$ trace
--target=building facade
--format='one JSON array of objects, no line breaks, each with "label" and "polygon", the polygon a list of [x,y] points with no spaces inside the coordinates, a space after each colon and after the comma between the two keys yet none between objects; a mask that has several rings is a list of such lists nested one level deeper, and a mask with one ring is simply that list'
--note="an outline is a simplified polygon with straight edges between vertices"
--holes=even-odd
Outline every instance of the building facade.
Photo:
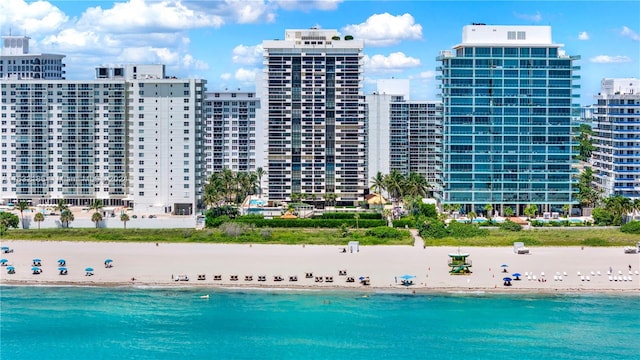
[{"label": "building facade", "polygon": [[205,143],[204,147],[206,162],[206,172],[207,176],[221,171],[226,168],[236,172],[254,172],[256,168],[256,118],[260,108],[260,101],[254,92],[206,92],[205,97]]},{"label": "building facade", "polygon": [[574,181],[572,121],[575,93],[578,67],[573,64],[580,57],[565,55],[561,44],[552,43],[550,26],[499,26],[475,24],[463,27],[462,42],[449,50],[441,51],[437,59],[442,65],[438,67],[443,107],[443,203],[458,204],[466,211],[485,212],[484,207],[489,205],[501,215],[508,206],[517,214],[522,214],[525,207],[531,204],[537,205],[540,211],[560,209],[566,204],[575,204],[572,185]]},{"label": "building facade", "polygon": [[367,188],[365,102],[362,92],[363,52],[364,42],[350,37],[341,38],[335,30],[308,29],[304,30],[286,30],[284,40],[268,40],[263,42],[264,54],[264,75],[262,79],[262,103],[266,114],[267,132],[268,196],[271,201],[289,201],[293,193],[306,194],[319,200],[326,194],[335,194],[337,204],[352,205],[363,199]]},{"label": "building facade", "polygon": [[40,54],[30,53],[29,48],[29,42],[30,38],[26,36],[2,36],[0,39],[1,43],[0,64],[0,79],[45,79],[54,80],[65,79],[65,65],[62,61],[65,55],[55,54]]},{"label": "building facade", "polygon": [[0,201],[28,200],[34,203],[56,204],[62,198],[70,205],[85,205],[98,198],[109,206],[129,206],[142,213],[164,213],[191,214],[196,210],[201,195],[204,170],[203,136],[203,111],[205,84],[203,80],[166,78],[163,65],[156,65],[155,72],[142,79],[129,78],[124,67],[111,68],[101,67],[96,70],[96,74],[106,74],[98,79],[82,81],[60,80],[0,80],[2,94],[0,118],[0,148],[1,154],[0,177]]},{"label": "building facade", "polygon": [[633,199],[640,198],[640,79],[634,78],[619,78],[615,79],[603,79],[601,83],[601,91],[595,98],[596,102],[593,107],[592,129],[594,134],[592,138],[595,149],[592,153],[592,162],[596,184],[604,197],[619,195]]}]

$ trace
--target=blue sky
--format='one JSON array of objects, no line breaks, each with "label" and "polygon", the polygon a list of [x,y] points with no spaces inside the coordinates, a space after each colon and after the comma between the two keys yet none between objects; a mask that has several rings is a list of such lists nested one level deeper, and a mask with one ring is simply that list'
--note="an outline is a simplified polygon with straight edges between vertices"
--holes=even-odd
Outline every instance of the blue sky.
[{"label": "blue sky", "polygon": [[29,35],[32,39],[32,52],[62,53],[67,55],[67,79],[90,79],[94,77],[93,67],[100,65],[134,63],[165,63],[171,76],[207,78],[209,91],[229,89],[254,90],[254,73],[261,71],[262,41],[266,39],[282,39],[286,29],[318,27],[337,30],[343,35],[350,35],[365,41],[365,94],[374,91],[376,78],[411,78],[411,98],[415,100],[436,99],[435,58],[440,50],[445,50],[460,42],[462,26],[477,22],[496,25],[551,25],[553,42],[563,44],[567,54],[581,56],[581,105],[591,104],[603,77],[640,77],[640,1],[413,1],[293,0],[181,0],[77,1],[71,0],[45,1],[1,0],[0,5],[0,32],[4,35]]}]

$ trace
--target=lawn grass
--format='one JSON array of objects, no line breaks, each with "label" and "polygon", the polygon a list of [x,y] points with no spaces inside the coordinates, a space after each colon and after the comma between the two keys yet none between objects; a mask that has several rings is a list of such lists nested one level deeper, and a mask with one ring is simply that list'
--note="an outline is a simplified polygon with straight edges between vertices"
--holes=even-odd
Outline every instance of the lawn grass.
[{"label": "lawn grass", "polygon": [[401,239],[380,239],[365,235],[365,230],[351,230],[349,237],[342,237],[339,229],[254,229],[248,230],[237,236],[230,236],[217,229],[196,230],[192,229],[119,229],[72,228],[68,229],[31,229],[27,230],[13,229],[3,236],[2,239],[21,240],[76,241],[101,241],[167,243],[186,243],[190,242],[207,243],[288,244],[329,245],[346,245],[348,241],[358,240],[362,245],[413,245],[413,239],[408,231],[403,231],[404,235]]},{"label": "lawn grass", "polygon": [[[408,231],[403,231],[403,236],[398,239],[381,239],[365,235],[365,230],[351,229],[349,236],[343,237],[338,229],[250,229],[237,236],[229,236],[216,229],[195,230],[191,229],[100,229],[88,228],[72,229],[31,229],[27,230],[15,229],[9,230],[1,239],[22,240],[82,241],[152,242],[173,243],[226,243],[334,245],[344,246],[349,241],[359,241],[361,245],[413,245],[413,240]],[[489,236],[462,238],[425,239],[425,245],[430,246],[513,246],[513,242],[524,242],[526,246],[633,246],[640,241],[640,235],[621,233],[618,228],[591,228],[540,228],[517,232],[513,232],[490,228]]]}]

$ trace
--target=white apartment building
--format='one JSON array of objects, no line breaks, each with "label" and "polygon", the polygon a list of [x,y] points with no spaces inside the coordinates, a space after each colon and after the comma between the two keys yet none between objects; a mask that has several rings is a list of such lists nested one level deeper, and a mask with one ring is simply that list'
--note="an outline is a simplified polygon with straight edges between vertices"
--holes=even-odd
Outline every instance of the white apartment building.
[{"label": "white apartment building", "polygon": [[206,176],[219,172],[226,168],[236,172],[254,172],[256,168],[256,117],[260,107],[260,101],[254,92],[225,92],[206,92],[205,97],[205,122],[204,149],[206,161]]},{"label": "white apartment building", "polygon": [[264,54],[264,74],[260,92],[267,123],[268,196],[270,201],[289,201],[292,193],[309,194],[320,200],[324,194],[336,194],[338,204],[353,205],[363,198],[368,185],[366,159],[366,125],[365,102],[362,94],[363,50],[364,42],[348,36],[340,37],[336,30],[312,29],[286,30],[284,40],[267,40],[263,42]]},{"label": "white apartment building", "polygon": [[378,82],[377,91],[372,94],[366,95],[368,124],[368,178],[370,183],[379,171],[385,176],[395,169],[406,176],[413,172],[423,175],[432,187],[432,191],[439,191],[441,186],[442,107],[440,101],[408,101],[409,93],[409,80],[390,79]]},{"label": "white apartment building", "polygon": [[619,195],[635,199],[640,197],[640,79],[635,78],[602,79],[600,93],[595,98],[596,102],[593,107],[593,116],[592,121],[594,134],[592,138],[595,148],[592,154],[592,163],[597,186],[605,197]]},{"label": "white apartment building", "polygon": [[2,36],[0,39],[1,43],[0,62],[0,79],[47,79],[51,80],[58,79],[65,79],[65,65],[61,62],[65,55],[55,54],[37,54],[29,52],[29,42],[30,38],[26,36]]},{"label": "white apartment building", "polygon": [[203,142],[203,105],[205,86],[205,80],[168,78],[164,74],[164,65],[153,65],[154,70],[148,70],[143,78],[132,79],[134,72],[127,72],[129,67],[100,67],[95,71],[99,79],[82,81],[60,80],[1,80],[0,86],[2,93],[0,120],[0,149],[1,153],[0,178],[0,201],[7,202],[24,199],[36,203],[56,204],[60,198],[73,205],[86,205],[94,199],[102,199],[107,206],[132,206],[137,213],[160,213],[192,214],[198,207],[203,184],[204,165]]}]

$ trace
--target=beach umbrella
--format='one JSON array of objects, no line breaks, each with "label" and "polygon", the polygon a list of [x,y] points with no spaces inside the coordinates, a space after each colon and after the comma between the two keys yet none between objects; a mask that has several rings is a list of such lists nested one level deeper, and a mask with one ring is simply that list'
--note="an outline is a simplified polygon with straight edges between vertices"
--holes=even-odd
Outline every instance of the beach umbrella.
[{"label": "beach umbrella", "polygon": [[10,271],[11,271],[15,270],[14,266],[7,266],[7,270]]},{"label": "beach umbrella", "polygon": [[515,277],[515,280],[520,280],[519,277],[522,276],[520,273],[513,273],[512,276]]},{"label": "beach umbrella", "polygon": [[417,276],[409,275],[406,274],[400,277],[400,278],[404,280],[407,280],[415,278]]},{"label": "beach umbrella", "polygon": [[359,277],[360,282],[361,281],[366,279],[364,278],[366,277],[363,276]]},{"label": "beach umbrella", "polygon": [[106,258],[105,263],[110,263],[114,261],[111,259],[107,259]]},{"label": "beach umbrella", "polygon": [[505,277],[504,276],[503,281],[508,282],[512,281],[513,280],[509,277]]},{"label": "beach umbrella", "polygon": [[58,263],[62,263],[62,264],[66,263],[66,260],[64,259],[60,259],[59,258]]},{"label": "beach umbrella", "polygon": [[40,273],[41,271],[42,270],[38,267],[32,267],[32,271],[35,273]]},{"label": "beach umbrella", "polygon": [[506,264],[502,264],[501,267],[504,268],[508,267],[508,265]]},{"label": "beach umbrella", "polygon": [[88,267],[84,270],[87,272],[91,272],[95,270],[94,269],[90,267]]},{"label": "beach umbrella", "polygon": [[8,262],[8,260],[3,258],[4,259],[0,259],[0,263],[2,263],[3,264]]},{"label": "beach umbrella", "polygon": [[59,267],[58,270],[61,271],[65,271],[68,269],[65,267]]},{"label": "beach umbrella", "polygon": [[2,246],[1,249],[2,251],[6,251],[9,250],[9,247],[5,246]]},{"label": "beach umbrella", "polygon": [[41,259],[37,258],[35,258],[34,257],[33,262],[41,262]]}]

